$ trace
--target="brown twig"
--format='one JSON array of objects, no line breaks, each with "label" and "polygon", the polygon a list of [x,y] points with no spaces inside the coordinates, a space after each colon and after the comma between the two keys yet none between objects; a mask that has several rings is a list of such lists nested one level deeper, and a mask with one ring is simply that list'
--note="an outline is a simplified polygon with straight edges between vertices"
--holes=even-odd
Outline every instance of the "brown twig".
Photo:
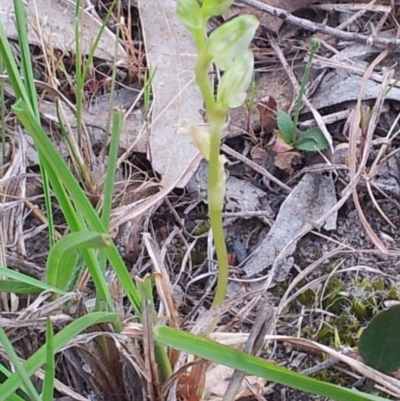
[{"label": "brown twig", "polygon": [[400,39],[394,38],[388,38],[377,36],[368,36],[352,32],[345,32],[338,29],[327,26],[323,24],[314,22],[294,16],[286,10],[271,6],[256,0],[240,0],[240,2],[248,5],[276,17],[283,19],[292,24],[313,32],[320,32],[337,38],[346,41],[353,41],[365,44],[385,47],[391,45],[396,47],[400,47]]}]

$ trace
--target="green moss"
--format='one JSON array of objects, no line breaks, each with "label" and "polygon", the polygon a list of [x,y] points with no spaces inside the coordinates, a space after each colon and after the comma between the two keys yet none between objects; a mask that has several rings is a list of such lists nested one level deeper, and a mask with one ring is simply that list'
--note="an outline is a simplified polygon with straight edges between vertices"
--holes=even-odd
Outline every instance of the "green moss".
[{"label": "green moss", "polygon": [[309,288],[298,296],[297,300],[303,305],[307,307],[311,307],[315,304],[316,296],[317,294],[310,288]]},{"label": "green moss", "polygon": [[[302,335],[307,338],[315,338],[320,342],[334,347],[353,346],[357,345],[361,331],[367,321],[368,321],[380,311],[384,302],[389,299],[396,300],[400,300],[400,295],[399,291],[395,285],[381,278],[374,278],[366,277],[362,279],[345,282],[339,277],[335,276],[330,278],[329,283],[315,291],[311,289],[308,289],[298,296],[297,301],[307,308],[315,308],[316,304],[322,305],[322,307],[330,316],[325,317],[321,327],[318,331],[312,329],[312,326],[308,325],[302,329]],[[298,286],[300,288],[305,284],[303,283]],[[323,297],[321,301],[322,290],[323,292]]]},{"label": "green moss", "polygon": [[322,301],[323,308],[331,312],[336,314],[340,313],[343,308],[348,304],[348,295],[345,290],[345,286],[343,281],[339,277],[333,276],[330,280],[324,291],[324,297]]},{"label": "green moss", "polygon": [[388,292],[388,300],[396,300],[396,301],[400,300],[400,296],[398,288],[393,284],[391,284],[391,285]]},{"label": "green moss", "polygon": [[203,249],[197,249],[193,254],[192,259],[192,263],[195,265],[200,265],[206,260],[207,256],[207,251]]},{"label": "green moss", "polygon": [[205,220],[205,221],[200,222],[196,227],[193,232],[193,235],[198,236],[199,236],[206,233],[210,230],[210,225],[209,221]]}]

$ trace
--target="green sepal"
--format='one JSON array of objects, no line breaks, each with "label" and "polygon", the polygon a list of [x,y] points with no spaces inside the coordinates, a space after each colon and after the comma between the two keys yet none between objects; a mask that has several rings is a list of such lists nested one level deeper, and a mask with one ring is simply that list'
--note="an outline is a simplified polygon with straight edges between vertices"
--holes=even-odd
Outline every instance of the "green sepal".
[{"label": "green sepal", "polygon": [[225,23],[212,32],[207,42],[207,52],[212,58],[218,69],[225,71],[232,67],[236,59],[243,54],[244,49],[248,48],[252,40],[259,25],[257,18],[251,15],[243,15]]},{"label": "green sepal", "polygon": [[254,63],[254,57],[253,53],[249,48],[243,53],[242,57],[237,58],[233,66],[224,73],[218,87],[217,102],[227,107],[233,108],[242,106],[246,98],[246,92],[252,82]]},{"label": "green sepal", "polygon": [[204,0],[202,8],[203,16],[206,20],[207,19],[213,16],[220,16],[224,14],[229,8],[232,4],[234,0]]},{"label": "green sepal", "polygon": [[202,11],[199,4],[196,0],[178,0],[177,9],[177,14],[179,18],[187,29],[192,30],[196,30],[202,28],[204,24],[203,16],[202,15]]}]

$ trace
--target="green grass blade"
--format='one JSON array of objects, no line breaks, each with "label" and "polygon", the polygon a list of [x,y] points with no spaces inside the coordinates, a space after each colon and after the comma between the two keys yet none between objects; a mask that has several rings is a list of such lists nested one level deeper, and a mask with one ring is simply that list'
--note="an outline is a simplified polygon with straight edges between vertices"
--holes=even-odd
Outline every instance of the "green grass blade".
[{"label": "green grass blade", "polygon": [[22,0],[14,0],[14,5],[16,20],[16,25],[18,33],[19,44],[21,56],[21,63],[24,80],[24,84],[31,107],[36,118],[39,119],[39,109],[37,101],[37,97],[36,88],[34,83],[33,70],[31,60],[27,27],[27,21],[25,8]]},{"label": "green grass blade", "polygon": [[67,289],[69,283],[75,272],[77,261],[77,251],[88,248],[97,249],[110,246],[112,242],[110,235],[87,231],[69,233],[56,243],[51,249],[47,260],[46,271],[46,282],[50,285],[63,290]]},{"label": "green grass blade", "polygon": [[150,74],[148,73],[150,72],[146,71],[144,83],[143,93],[143,97],[144,113],[146,121],[148,120],[149,116],[150,108],[151,94],[151,90],[154,77],[157,70],[157,65]]},{"label": "green grass blade", "polygon": [[85,79],[87,75],[90,67],[94,58],[95,53],[97,49],[104,31],[107,26],[110,19],[112,15],[112,13],[116,4],[117,0],[114,0],[108,8],[107,14],[105,16],[102,20],[102,23],[99,31],[92,46],[91,46],[89,55],[87,60],[84,66],[83,74],[82,74]]},{"label": "green grass blade", "polygon": [[[2,150],[1,155],[3,162],[6,158],[6,121],[5,123],[6,117],[6,111],[5,96],[4,83],[2,80],[0,83],[0,133]],[[5,68],[2,57],[0,55],[0,74],[4,74],[5,70]]]},{"label": "green grass blade", "polygon": [[158,326],[154,328],[154,337],[156,341],[179,350],[198,356],[229,367],[243,371],[249,374],[264,378],[296,389],[308,392],[340,401],[384,401],[383,398],[338,386],[333,384],[320,381],[289,370],[257,357],[238,351],[205,338],[164,326]]},{"label": "green grass blade", "polygon": [[[19,272],[10,269],[5,267],[0,267],[0,275],[6,277],[7,277],[19,282],[24,285],[33,287],[31,289],[38,289],[33,292],[51,291],[60,295],[66,294],[66,292],[58,289],[49,285],[48,284]],[[1,293],[1,288],[0,291]]]},{"label": "green grass blade", "polygon": [[[5,380],[3,379],[11,376],[12,373],[2,364],[0,362],[0,383]],[[7,401],[25,401],[27,400],[23,398],[16,394],[13,394],[9,396]],[[25,389],[22,385],[21,390],[22,391],[26,390]]]},{"label": "green grass blade", "polygon": [[122,122],[123,114],[121,110],[114,110],[113,116],[111,137],[110,148],[108,156],[108,161],[105,184],[104,189],[104,199],[102,211],[101,215],[101,219],[104,227],[108,230],[109,226],[110,219],[111,213],[115,179],[115,175],[117,166],[116,163],[118,155],[119,145],[119,140],[122,126]]},{"label": "green grass blade", "polygon": [[28,395],[32,401],[41,401],[40,397],[32,383],[30,379],[30,376],[25,369],[23,364],[20,361],[15,351],[4,330],[1,326],[0,329],[0,341],[10,361],[14,367],[16,371],[14,374],[21,382],[24,386]]},{"label": "green grass blade", "polygon": [[[112,123],[111,140],[107,166],[106,176],[103,194],[103,204],[101,214],[101,219],[104,226],[107,230],[109,230],[114,190],[115,177],[117,166],[117,161],[119,145],[119,140],[122,126],[123,114],[121,110],[114,110]],[[99,261],[101,269],[104,273],[106,266],[106,253],[102,250],[99,254]],[[113,84],[115,81],[114,77]]]},{"label": "green grass blade", "polygon": [[[29,102],[37,121],[40,121],[39,106],[38,106],[36,89],[34,81],[33,70],[31,59],[27,26],[28,26],[24,5],[22,0],[14,0],[14,5],[20,50],[21,54],[22,71],[24,78],[24,84]],[[49,182],[46,171],[43,166],[42,157],[39,153],[39,160],[41,176],[42,176],[44,197],[45,201],[46,215],[48,222],[49,242],[51,247],[55,240],[55,233],[51,200],[51,194]]]},{"label": "green grass blade", "polygon": [[[102,323],[107,323],[118,324],[118,315],[114,313],[97,312],[93,312],[77,319],[61,331],[54,336],[54,353],[58,352],[63,347],[72,339],[85,330],[90,327]],[[23,366],[29,377],[46,362],[46,345],[44,345],[28,359]],[[11,375],[4,383],[0,385],[0,401],[8,400],[8,397],[22,385],[22,381],[17,372]]]},{"label": "green grass blade", "polygon": [[43,291],[41,288],[13,280],[0,280],[0,293],[5,293],[26,294],[35,294],[40,293]]},{"label": "green grass blade", "polygon": [[0,54],[2,58],[4,66],[11,84],[14,90],[17,99],[23,98],[26,104],[30,104],[30,100],[28,96],[22,80],[19,73],[19,70],[16,63],[9,43],[1,21],[0,22]]},{"label": "green grass blade", "polygon": [[54,389],[55,368],[55,364],[54,355],[55,355],[54,348],[54,335],[53,328],[51,320],[47,317],[46,328],[46,362],[44,368],[45,374],[43,383],[42,398],[43,401],[53,401]]}]

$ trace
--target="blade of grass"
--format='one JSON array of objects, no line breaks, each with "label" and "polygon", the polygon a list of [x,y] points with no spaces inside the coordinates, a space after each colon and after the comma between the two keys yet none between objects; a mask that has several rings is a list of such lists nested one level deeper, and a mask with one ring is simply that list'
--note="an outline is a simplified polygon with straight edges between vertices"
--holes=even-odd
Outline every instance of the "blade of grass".
[{"label": "blade of grass", "polygon": [[115,174],[117,166],[116,161],[117,161],[119,146],[119,140],[122,126],[123,116],[123,112],[120,110],[114,110],[112,123],[112,127],[110,147],[108,158],[106,177],[104,189],[104,199],[101,216],[101,220],[104,226],[108,231],[111,213],[115,179]]},{"label": "blade of grass", "polygon": [[54,391],[55,365],[54,357],[55,353],[54,348],[54,335],[52,323],[48,317],[46,324],[46,362],[44,368],[45,373],[44,377],[42,395],[42,401],[53,401]]},{"label": "blade of grass", "polygon": [[[22,69],[27,96],[30,105],[37,121],[40,121],[39,109],[38,105],[36,88],[34,82],[33,71],[29,46],[26,13],[23,2],[22,0],[14,0],[14,5],[20,50],[21,54]],[[51,194],[48,176],[46,170],[43,165],[41,156],[39,153],[39,167],[42,178],[46,212],[46,216],[48,221],[49,243],[50,247],[55,243],[55,233],[51,200]]]},{"label": "blade of grass", "polygon": [[300,374],[248,354],[244,353],[202,337],[164,326],[158,326],[154,328],[154,336],[155,340],[161,343],[174,348],[241,371],[260,377],[300,390],[341,401],[384,401],[384,398],[341,387],[333,384],[320,381]]},{"label": "blade of grass", "polygon": [[[3,377],[8,377],[12,374],[4,365],[0,363],[0,380],[2,380],[5,378]],[[7,401],[25,401],[27,400],[23,398],[16,394],[11,394],[13,395],[10,395]],[[23,386],[21,387],[21,391],[23,391],[25,390]]]},{"label": "blade of grass", "polygon": [[21,59],[22,74],[24,78],[24,85],[29,103],[36,118],[39,119],[39,109],[37,101],[37,97],[36,88],[34,82],[33,71],[29,46],[27,27],[26,11],[22,0],[14,0],[14,8],[16,20],[17,34],[18,35]]},{"label": "blade of grass", "polygon": [[[2,155],[1,162],[3,163],[5,162],[6,154],[6,127],[5,116],[6,118],[5,111],[6,110],[5,103],[5,99],[4,82],[0,81],[0,122],[1,130],[0,134],[1,138],[2,152],[1,157]],[[3,61],[3,59],[0,55],[0,74],[4,74],[5,68]]]},{"label": "blade of grass", "polygon": [[12,280],[0,280],[0,293],[5,293],[26,294],[32,294],[41,293],[43,290],[40,288],[16,281]]},{"label": "blade of grass", "polygon": [[30,379],[30,375],[28,374],[23,365],[20,361],[14,349],[3,328],[0,326],[0,342],[3,346],[4,350],[8,356],[10,362],[13,366],[16,371],[15,375],[20,379],[24,386],[26,392],[29,396],[31,400],[36,401],[42,401],[34,386]]},{"label": "blade of grass", "polygon": [[[142,299],[146,299],[148,302],[149,314],[150,312],[153,324],[155,324],[157,316],[157,313],[155,308],[153,295],[154,285],[154,278],[148,274],[145,278],[137,280],[138,291],[142,294]],[[157,366],[159,371],[162,382],[165,383],[172,374],[172,370],[171,363],[166,350],[165,346],[155,341],[154,344],[154,348]]]},{"label": "blade of grass", "polygon": [[149,74],[147,70],[145,76],[143,92],[143,96],[144,112],[146,121],[148,120],[149,116],[150,106],[151,92],[152,84],[155,74],[157,70],[156,66],[153,71]]},{"label": "blade of grass", "polygon": [[[123,119],[123,112],[120,110],[114,110],[112,123],[111,140],[107,166],[105,183],[103,193],[103,202],[101,214],[101,220],[106,230],[109,230],[114,190],[115,174],[117,167],[117,161],[119,145],[119,141]],[[99,253],[99,262],[101,270],[104,272],[106,267],[106,255],[103,249]]]},{"label": "blade of grass", "polygon": [[63,290],[67,289],[69,283],[75,272],[75,268],[77,263],[77,251],[88,248],[97,249],[110,246],[112,242],[110,235],[87,231],[81,231],[68,234],[58,241],[50,250],[46,266],[46,281],[48,284]]},{"label": "blade of grass", "polygon": [[[0,362],[0,384],[5,377],[9,377],[11,376],[11,372],[2,364]],[[8,400],[6,401],[25,401],[27,400],[23,398],[16,394],[11,394],[8,398]],[[22,391],[26,390],[25,389],[22,385],[21,390]]]},{"label": "blade of grass", "polygon": [[38,289],[38,292],[46,291],[51,291],[60,295],[65,295],[66,292],[53,287],[48,284],[19,272],[9,269],[5,267],[0,267],[0,275],[6,277],[10,278],[21,283],[25,285],[30,286],[34,289]]},{"label": "blade of grass", "polygon": [[[77,319],[61,331],[54,336],[54,353],[56,353],[70,341],[89,327],[102,323],[106,323],[117,324],[118,320],[118,315],[114,313],[98,312],[93,312]],[[28,376],[32,375],[38,369],[46,362],[46,344],[37,350],[24,364],[23,366]],[[3,384],[0,385],[0,401],[8,400],[8,397],[22,385],[22,381],[18,373],[14,372]]]},{"label": "blade of grass", "polygon": [[22,80],[19,74],[19,71],[12,52],[5,32],[2,24],[0,20],[0,54],[11,84],[14,90],[16,98],[19,99],[21,98],[24,99],[25,103],[29,105],[30,101],[26,91]]}]

